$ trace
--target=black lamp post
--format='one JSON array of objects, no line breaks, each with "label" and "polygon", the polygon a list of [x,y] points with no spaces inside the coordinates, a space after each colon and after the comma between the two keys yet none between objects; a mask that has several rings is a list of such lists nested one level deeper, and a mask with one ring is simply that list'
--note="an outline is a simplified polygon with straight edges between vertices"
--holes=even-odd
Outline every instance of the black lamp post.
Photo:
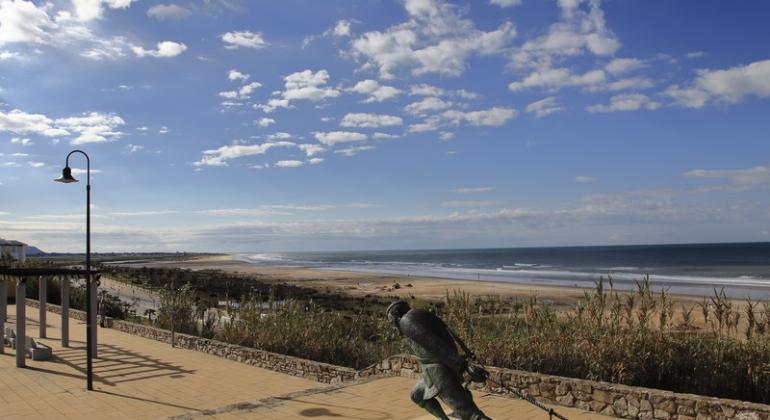
[{"label": "black lamp post", "polygon": [[65,163],[65,167],[62,172],[62,176],[54,181],[64,183],[74,183],[79,181],[72,176],[69,159],[72,154],[79,153],[86,157],[87,163],[87,183],[86,188],[87,196],[86,219],[86,295],[87,324],[86,327],[87,333],[86,342],[87,348],[87,390],[93,390],[92,352],[93,324],[94,314],[92,313],[91,300],[91,291],[92,287],[91,270],[90,227],[90,192],[91,188],[90,181],[90,158],[86,153],[80,150],[74,150],[67,155]]}]

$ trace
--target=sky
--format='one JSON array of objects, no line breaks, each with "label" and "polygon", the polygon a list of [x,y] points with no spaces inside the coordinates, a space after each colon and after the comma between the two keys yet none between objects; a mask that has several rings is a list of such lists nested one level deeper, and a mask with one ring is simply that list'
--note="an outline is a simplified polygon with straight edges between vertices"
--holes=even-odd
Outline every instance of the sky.
[{"label": "sky", "polygon": [[91,156],[93,251],[202,251],[233,252],[401,249],[769,241],[770,221],[770,54],[768,50],[770,2],[746,0],[738,7],[729,2],[706,0],[476,0],[263,1],[249,0],[67,0],[51,1],[0,0],[0,237],[24,241],[50,252],[84,251],[86,160],[78,154],[69,163],[81,184],[55,184],[69,151],[80,148]]}]

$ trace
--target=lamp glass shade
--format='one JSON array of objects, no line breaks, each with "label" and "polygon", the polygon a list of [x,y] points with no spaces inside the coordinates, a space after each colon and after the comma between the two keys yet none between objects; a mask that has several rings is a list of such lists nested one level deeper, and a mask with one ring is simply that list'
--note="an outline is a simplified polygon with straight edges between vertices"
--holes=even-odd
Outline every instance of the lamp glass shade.
[{"label": "lamp glass shade", "polygon": [[73,177],[71,173],[71,168],[67,166],[63,169],[62,174],[63,175],[59,178],[54,180],[54,181],[62,183],[71,183],[78,182],[78,180]]}]

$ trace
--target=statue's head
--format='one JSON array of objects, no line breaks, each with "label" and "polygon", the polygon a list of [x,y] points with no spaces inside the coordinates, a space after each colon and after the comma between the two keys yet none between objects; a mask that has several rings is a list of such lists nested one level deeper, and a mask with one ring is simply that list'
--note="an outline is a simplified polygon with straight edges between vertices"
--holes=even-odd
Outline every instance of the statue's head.
[{"label": "statue's head", "polygon": [[399,300],[389,305],[386,311],[387,316],[389,321],[395,328],[400,330],[399,326],[399,322],[402,316],[403,316],[411,309],[408,303],[402,300]]}]

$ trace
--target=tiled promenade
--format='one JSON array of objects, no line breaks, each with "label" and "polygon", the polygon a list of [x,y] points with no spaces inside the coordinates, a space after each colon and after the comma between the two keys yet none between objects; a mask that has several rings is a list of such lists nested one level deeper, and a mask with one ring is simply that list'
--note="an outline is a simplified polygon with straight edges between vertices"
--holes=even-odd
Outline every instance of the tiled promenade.
[{"label": "tiled promenade", "polygon": [[[173,417],[184,418],[270,419],[431,419],[409,400],[409,390],[415,381],[405,378],[386,378],[334,387],[226,360],[198,352],[173,348],[169,345],[108,329],[99,328],[99,358],[94,362],[95,392],[85,392],[85,325],[71,318],[71,348],[64,349],[59,346],[59,315],[48,313],[48,339],[37,340],[54,347],[54,360],[37,362],[27,359],[27,369],[15,368],[15,352],[8,347],[0,357],[0,419],[152,419]],[[493,419],[548,419],[547,414],[522,401],[481,394],[476,394],[478,403]],[[572,409],[558,408],[571,419],[603,418]],[[28,332],[34,337],[37,333],[36,311],[28,309]],[[10,324],[15,322],[14,307],[9,306]]]}]

